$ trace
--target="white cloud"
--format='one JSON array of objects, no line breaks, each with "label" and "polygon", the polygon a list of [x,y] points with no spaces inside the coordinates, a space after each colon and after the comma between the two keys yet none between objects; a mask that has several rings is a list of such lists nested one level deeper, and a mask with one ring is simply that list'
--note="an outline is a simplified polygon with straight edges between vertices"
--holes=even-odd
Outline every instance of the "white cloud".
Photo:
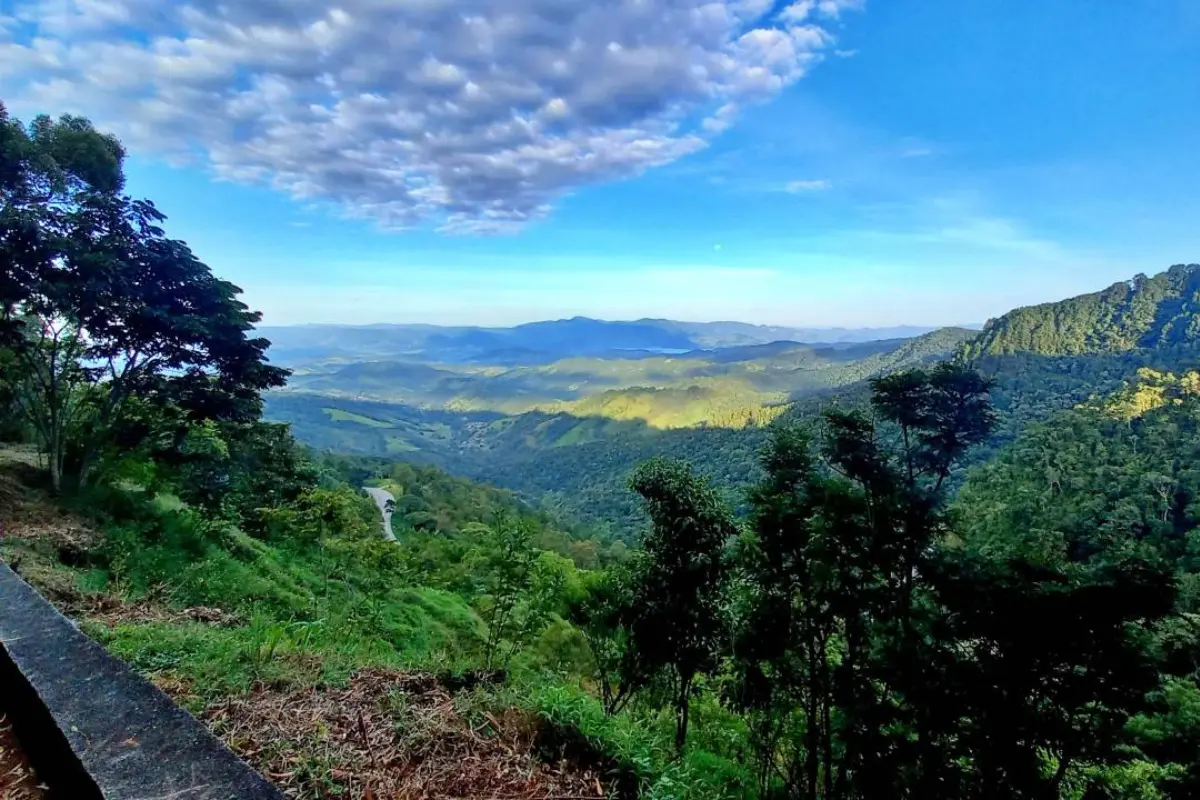
[{"label": "white cloud", "polygon": [[831,183],[827,180],[794,180],[789,182],[785,186],[785,191],[789,193],[799,193],[821,191],[831,188]]},{"label": "white cloud", "polygon": [[798,24],[806,21],[813,12],[816,5],[816,0],[797,0],[797,1],[785,7],[778,15],[779,19],[783,21]]},{"label": "white cloud", "polygon": [[930,156],[935,154],[936,150],[934,146],[928,142],[915,137],[906,137],[900,141],[899,150],[899,155],[903,158],[921,158]]},{"label": "white cloud", "polygon": [[787,22],[800,23],[815,15],[827,18],[838,19],[843,11],[862,9],[865,0],[796,0],[779,12],[778,18]]},{"label": "white cloud", "polygon": [[864,0],[820,0],[815,4],[819,13],[827,17],[838,18],[844,10],[857,10],[862,8],[864,4]]},{"label": "white cloud", "polygon": [[836,44],[823,23],[860,4],[851,0],[799,1],[773,17],[768,0],[411,0],[400,4],[366,0],[344,0],[332,9],[326,0],[198,0],[186,5],[153,0],[12,0],[14,23],[0,31],[0,70],[6,77],[6,100],[18,110],[83,113],[118,132],[133,149],[179,159],[200,157],[222,179],[269,184],[298,198],[338,205],[348,214],[398,228],[429,224],[457,234],[509,230],[548,214],[556,198],[587,184],[630,177],[703,149],[710,137],[732,126],[745,105],[769,100],[798,79]]}]

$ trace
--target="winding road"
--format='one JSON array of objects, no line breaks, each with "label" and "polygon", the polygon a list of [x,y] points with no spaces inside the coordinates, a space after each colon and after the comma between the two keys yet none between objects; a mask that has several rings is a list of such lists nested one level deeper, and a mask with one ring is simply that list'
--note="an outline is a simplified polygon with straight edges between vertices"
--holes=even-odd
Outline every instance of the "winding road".
[{"label": "winding road", "polygon": [[391,493],[381,488],[375,487],[364,487],[364,491],[374,500],[380,511],[382,517],[384,537],[389,541],[396,542],[398,541],[393,532],[391,521],[392,512],[387,508],[389,501],[394,504],[395,498]]}]

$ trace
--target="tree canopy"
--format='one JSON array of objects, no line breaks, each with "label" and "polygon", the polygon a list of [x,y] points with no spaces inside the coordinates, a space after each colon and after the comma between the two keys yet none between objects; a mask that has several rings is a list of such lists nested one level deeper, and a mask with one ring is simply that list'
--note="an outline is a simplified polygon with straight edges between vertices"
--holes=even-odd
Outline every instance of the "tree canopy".
[{"label": "tree canopy", "polygon": [[97,454],[97,436],[117,423],[133,395],[185,408],[193,418],[249,422],[260,416],[260,391],[284,384],[287,372],[266,363],[267,340],[250,336],[260,317],[239,300],[240,288],[220,279],[181,242],[167,237],[161,225],[165,218],[151,203],[122,195],[124,151],[116,140],[95,130],[86,120],[68,116],[56,121],[41,116],[27,127],[0,110],[0,255],[7,267],[0,289],[0,324],[16,363],[12,381],[18,403],[45,450],[57,487],[68,459],[74,457],[76,480],[86,484]]}]

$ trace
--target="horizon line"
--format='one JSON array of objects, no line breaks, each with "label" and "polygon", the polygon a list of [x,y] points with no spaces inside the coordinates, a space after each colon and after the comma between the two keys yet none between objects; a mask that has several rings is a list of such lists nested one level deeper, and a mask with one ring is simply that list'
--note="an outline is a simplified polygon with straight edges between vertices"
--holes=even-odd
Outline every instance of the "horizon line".
[{"label": "horizon line", "polygon": [[541,323],[558,323],[576,321],[586,321],[612,324],[671,323],[690,325],[744,325],[756,328],[778,328],[796,330],[842,331],[873,331],[912,328],[919,328],[931,331],[950,328],[982,329],[987,322],[948,323],[944,324],[918,323],[907,323],[868,325],[842,324],[838,325],[761,323],[732,319],[704,320],[685,320],[666,317],[642,317],[634,319],[610,319],[580,315],[567,317],[538,318],[507,325],[485,325],[465,323],[402,322],[328,322],[260,323],[255,329],[272,328],[333,327],[350,328],[417,327],[442,328],[466,328],[492,330],[504,330]]}]

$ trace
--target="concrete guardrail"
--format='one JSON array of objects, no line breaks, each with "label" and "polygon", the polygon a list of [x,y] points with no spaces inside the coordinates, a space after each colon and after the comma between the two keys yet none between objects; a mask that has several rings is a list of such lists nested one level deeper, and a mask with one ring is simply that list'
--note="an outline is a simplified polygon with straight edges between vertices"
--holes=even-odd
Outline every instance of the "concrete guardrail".
[{"label": "concrete guardrail", "polygon": [[95,643],[4,564],[0,562],[0,708],[8,713],[39,777],[51,786],[52,796],[83,800],[285,800],[281,793],[222,744],[206,728],[157,689]]}]

